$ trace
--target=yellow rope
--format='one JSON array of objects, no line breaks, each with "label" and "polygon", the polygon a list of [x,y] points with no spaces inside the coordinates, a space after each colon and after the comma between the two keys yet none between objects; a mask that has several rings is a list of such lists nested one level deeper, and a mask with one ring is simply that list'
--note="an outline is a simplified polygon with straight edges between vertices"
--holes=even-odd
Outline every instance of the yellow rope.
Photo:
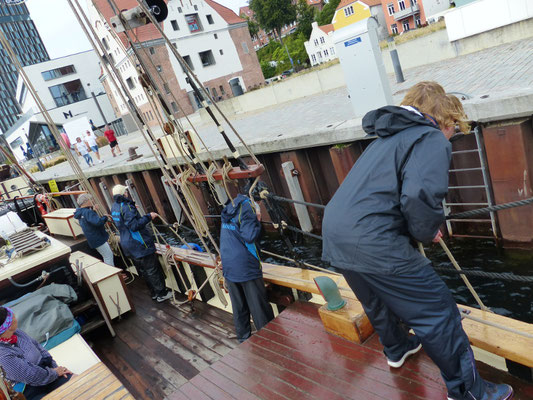
[{"label": "yellow rope", "polygon": [[203,237],[207,237],[209,232],[209,227],[208,226],[202,210],[192,190],[192,183],[188,181],[188,178],[193,176],[197,173],[193,169],[189,168],[189,169],[180,174],[178,178],[178,186],[179,186],[187,204],[188,204],[191,216],[194,222],[194,225],[197,229],[197,233],[203,236]]}]

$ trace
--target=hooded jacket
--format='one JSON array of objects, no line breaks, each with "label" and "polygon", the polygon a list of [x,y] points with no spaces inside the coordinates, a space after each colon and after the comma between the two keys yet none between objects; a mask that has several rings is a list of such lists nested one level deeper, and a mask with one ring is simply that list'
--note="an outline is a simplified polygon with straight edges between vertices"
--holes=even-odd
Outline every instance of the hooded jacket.
[{"label": "hooded jacket", "polygon": [[152,220],[150,215],[148,214],[141,217],[135,205],[134,201],[121,195],[115,195],[111,211],[112,218],[120,233],[120,243],[127,256],[135,258],[142,258],[156,252],[153,236],[147,226]]},{"label": "hooded jacket", "polygon": [[93,249],[101,246],[107,241],[109,236],[105,229],[105,224],[108,218],[104,216],[100,217],[91,207],[84,207],[82,208],[77,208],[74,214],[74,218],[78,220],[89,245]]},{"label": "hooded jacket", "polygon": [[363,128],[367,133],[378,136],[362,154],[326,207],[323,223],[323,251],[322,258],[337,267],[360,272],[388,274],[421,267],[431,263],[410,244],[411,238],[424,243],[432,241],[444,219],[442,202],[448,190],[448,173],[451,157],[451,145],[436,125],[416,111],[394,106],[387,106],[367,113],[363,119]]},{"label": "hooded jacket", "polygon": [[261,232],[261,223],[257,218],[255,210],[249,199],[240,193],[233,201],[234,205],[229,201],[222,211],[221,216],[220,252],[224,277],[231,282],[243,282],[256,279],[262,276],[259,250],[255,244],[259,237]]}]

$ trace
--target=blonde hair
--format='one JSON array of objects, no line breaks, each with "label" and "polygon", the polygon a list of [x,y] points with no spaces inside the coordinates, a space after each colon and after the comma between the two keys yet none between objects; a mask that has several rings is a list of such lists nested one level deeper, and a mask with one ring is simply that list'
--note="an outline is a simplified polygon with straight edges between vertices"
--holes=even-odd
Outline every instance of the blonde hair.
[{"label": "blonde hair", "polygon": [[436,121],[441,129],[452,127],[457,125],[461,132],[468,133],[470,129],[462,104],[456,96],[446,94],[442,86],[433,81],[422,81],[410,88],[400,105],[411,106],[416,108],[423,114],[433,117]]}]

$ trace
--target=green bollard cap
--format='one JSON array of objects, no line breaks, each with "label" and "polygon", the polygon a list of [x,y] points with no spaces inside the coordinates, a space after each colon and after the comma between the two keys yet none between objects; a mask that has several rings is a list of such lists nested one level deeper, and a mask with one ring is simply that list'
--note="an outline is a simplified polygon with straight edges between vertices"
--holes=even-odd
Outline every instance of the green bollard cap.
[{"label": "green bollard cap", "polygon": [[340,309],[345,306],[346,302],[341,296],[338,288],[335,282],[331,278],[324,276],[320,276],[315,278],[314,279],[315,283],[327,303],[327,309],[331,311],[335,311]]}]

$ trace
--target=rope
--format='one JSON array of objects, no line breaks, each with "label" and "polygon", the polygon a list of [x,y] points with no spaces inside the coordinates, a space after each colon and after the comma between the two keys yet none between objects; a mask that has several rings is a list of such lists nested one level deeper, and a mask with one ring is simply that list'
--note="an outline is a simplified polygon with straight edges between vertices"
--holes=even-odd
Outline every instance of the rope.
[{"label": "rope", "polygon": [[[297,264],[299,264],[296,260],[274,253],[265,250],[261,250],[261,253],[269,255],[277,258]],[[328,269],[304,262],[298,262],[310,268],[329,273],[335,275],[342,275],[342,274],[329,270]]]},{"label": "rope", "polygon": [[493,206],[478,209],[454,214],[447,215],[445,219],[459,219],[477,215],[484,214],[491,212],[517,207],[528,205],[533,203],[533,197],[522,200],[511,202]]},{"label": "rope", "polygon": [[191,184],[187,179],[195,175],[195,171],[189,168],[189,169],[180,174],[178,178],[178,184],[185,199],[185,200],[189,207],[190,211],[190,219],[194,220],[194,225],[197,229],[197,234],[204,237],[208,236],[209,228],[206,220],[203,216],[203,212],[195,196],[191,189]]},{"label": "rope", "polygon": [[267,196],[275,200],[290,203],[298,204],[317,208],[321,209],[325,209],[327,207],[324,205],[296,200],[286,198],[275,195],[268,193]]},{"label": "rope", "polygon": [[443,267],[437,266],[433,266],[436,271],[463,275],[479,277],[495,279],[504,280],[513,282],[533,283],[533,276],[517,275],[510,273],[506,273],[488,272],[477,270],[467,270],[463,269],[459,271],[453,268]]},{"label": "rope", "polygon": [[471,315],[469,310],[459,308],[462,317],[490,326],[509,332],[517,334],[528,338],[533,339],[533,334],[529,333],[530,332],[525,332],[496,323],[492,321],[488,321]]},{"label": "rope", "polygon": [[226,159],[222,168],[223,184],[223,186],[228,197],[234,206],[234,202],[232,197],[229,191],[227,184],[228,181],[232,179],[229,178],[229,171],[231,171],[233,167],[230,162]]},{"label": "rope", "polygon": [[307,232],[304,231],[298,228],[292,226],[285,223],[285,221],[282,221],[282,225],[283,229],[287,229],[292,231],[297,232],[302,234],[319,240],[323,240],[322,236]]}]

